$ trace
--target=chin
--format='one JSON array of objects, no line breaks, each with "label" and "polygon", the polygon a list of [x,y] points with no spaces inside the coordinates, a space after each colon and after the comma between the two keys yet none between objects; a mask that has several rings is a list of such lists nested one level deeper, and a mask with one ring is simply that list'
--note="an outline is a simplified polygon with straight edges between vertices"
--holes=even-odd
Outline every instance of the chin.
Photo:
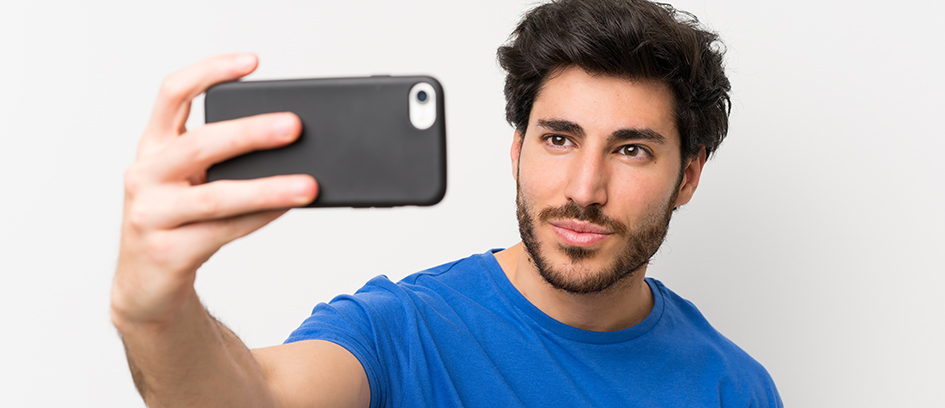
[{"label": "chin", "polygon": [[591,248],[561,245],[560,244],[549,246],[539,244],[545,250],[531,251],[525,245],[533,264],[546,283],[557,289],[574,294],[593,294],[605,291],[633,276],[640,267],[628,267],[620,262],[615,262],[615,257],[607,255],[607,252],[599,248]]},{"label": "chin", "polygon": [[547,212],[566,214],[573,218],[591,222],[601,225],[616,225],[615,221],[608,221],[597,207],[579,208],[570,203],[560,208],[543,209],[536,215],[523,196],[519,186],[516,199],[520,236],[531,263],[546,282],[557,289],[576,294],[592,294],[604,291],[644,270],[650,259],[660,247],[668,229],[671,213],[671,207],[662,213],[651,214],[638,224],[628,227],[617,225],[610,229],[616,233],[592,246],[564,245],[542,216]]}]

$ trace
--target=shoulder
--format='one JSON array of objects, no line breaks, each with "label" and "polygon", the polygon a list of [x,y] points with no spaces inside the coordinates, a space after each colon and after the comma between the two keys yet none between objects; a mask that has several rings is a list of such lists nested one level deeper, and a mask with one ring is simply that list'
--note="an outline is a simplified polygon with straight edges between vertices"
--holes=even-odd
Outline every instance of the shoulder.
[{"label": "shoulder", "polygon": [[337,296],[330,303],[317,305],[313,314],[335,311],[347,317],[360,316],[362,321],[374,321],[379,320],[396,321],[413,320],[422,309],[439,309],[447,307],[457,298],[474,298],[482,293],[490,291],[490,279],[482,259],[485,254],[476,254],[469,257],[446,263],[412,274],[397,282],[392,281],[386,275],[380,275],[370,280],[354,294]]},{"label": "shoulder", "polygon": [[651,288],[655,292],[663,299],[663,315],[660,322],[664,329],[671,331],[671,334],[684,336],[687,343],[706,346],[713,346],[722,356],[739,359],[751,358],[744,351],[715,329],[696,306],[690,301],[681,297],[658,280],[651,278],[646,278]]},{"label": "shoulder", "polygon": [[710,373],[717,378],[721,389],[723,400],[748,400],[760,406],[782,407],[777,390],[771,377],[765,368],[745,351],[713,327],[693,303],[683,298],[655,279],[646,278],[653,290],[659,290],[664,302],[663,316],[659,325],[669,342],[674,343],[672,347],[706,374]]},{"label": "shoulder", "polygon": [[287,339],[287,343],[305,340],[325,340],[345,348],[360,361],[371,384],[371,393],[383,400],[401,391],[391,384],[400,384],[415,362],[416,353],[434,342],[434,337],[448,335],[476,308],[467,306],[474,302],[467,299],[475,293],[487,291],[482,286],[484,268],[479,260],[482,255],[473,256],[437,266],[411,275],[398,282],[393,282],[386,276],[380,275],[370,280],[355,293],[337,296],[329,302],[318,304],[310,315]]},{"label": "shoulder", "polygon": [[485,264],[487,253],[472,255],[468,257],[443,264],[409,275],[396,284],[407,290],[422,288],[438,289],[451,288],[465,288],[469,286],[482,283],[487,271]]},{"label": "shoulder", "polygon": [[476,279],[484,269],[480,260],[483,254],[477,254],[468,257],[439,265],[411,274],[399,281],[393,281],[385,275],[378,275],[368,281],[352,295],[341,295],[334,298],[331,302],[349,300],[353,298],[362,299],[376,299],[380,300],[385,298],[398,297],[426,289],[441,289],[444,285],[453,286],[460,285]]}]

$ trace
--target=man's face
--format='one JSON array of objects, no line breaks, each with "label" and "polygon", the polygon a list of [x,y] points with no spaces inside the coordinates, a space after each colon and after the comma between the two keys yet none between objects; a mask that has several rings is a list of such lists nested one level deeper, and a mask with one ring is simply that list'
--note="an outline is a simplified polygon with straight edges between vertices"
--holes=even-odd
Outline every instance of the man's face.
[{"label": "man's face", "polygon": [[572,66],[545,82],[534,103],[526,133],[521,142],[513,141],[512,156],[518,192],[517,197],[519,225],[524,245],[539,273],[553,286],[574,293],[594,293],[606,289],[645,265],[663,242],[673,208],[688,201],[695,186],[686,187],[698,174],[682,170],[678,134],[674,124],[672,95],[665,85],[652,81],[636,81],[604,76],[594,77]]}]

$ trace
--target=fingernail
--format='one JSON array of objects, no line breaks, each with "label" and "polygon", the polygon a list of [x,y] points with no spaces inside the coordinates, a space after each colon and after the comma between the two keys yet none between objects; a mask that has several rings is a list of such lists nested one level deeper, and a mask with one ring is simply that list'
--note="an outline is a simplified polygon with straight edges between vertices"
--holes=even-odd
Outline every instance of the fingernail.
[{"label": "fingernail", "polygon": [[236,59],[236,63],[240,68],[245,69],[250,69],[256,62],[256,57],[251,54],[241,54]]},{"label": "fingernail", "polygon": [[274,124],[274,129],[277,134],[281,136],[294,136],[293,132],[295,128],[296,119],[290,115],[284,115],[277,119]]},{"label": "fingernail", "polygon": [[311,183],[306,180],[299,180],[294,183],[292,190],[295,196],[299,199],[303,201],[308,201],[310,193],[311,187]]}]

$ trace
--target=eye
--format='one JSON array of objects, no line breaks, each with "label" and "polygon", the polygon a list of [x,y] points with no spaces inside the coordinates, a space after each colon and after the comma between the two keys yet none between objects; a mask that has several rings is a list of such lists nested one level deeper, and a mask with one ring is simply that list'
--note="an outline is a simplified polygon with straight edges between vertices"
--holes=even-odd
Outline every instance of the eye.
[{"label": "eye", "polygon": [[632,145],[627,145],[620,148],[619,152],[624,155],[633,157],[637,156],[640,152],[640,148],[638,146]]},{"label": "eye", "polygon": [[647,151],[641,147],[637,145],[626,145],[618,148],[618,153],[630,157],[642,157],[648,155]]},{"label": "eye", "polygon": [[556,147],[566,147],[571,145],[572,143],[570,139],[564,136],[558,135],[549,135],[544,138],[545,142],[550,144]]}]

